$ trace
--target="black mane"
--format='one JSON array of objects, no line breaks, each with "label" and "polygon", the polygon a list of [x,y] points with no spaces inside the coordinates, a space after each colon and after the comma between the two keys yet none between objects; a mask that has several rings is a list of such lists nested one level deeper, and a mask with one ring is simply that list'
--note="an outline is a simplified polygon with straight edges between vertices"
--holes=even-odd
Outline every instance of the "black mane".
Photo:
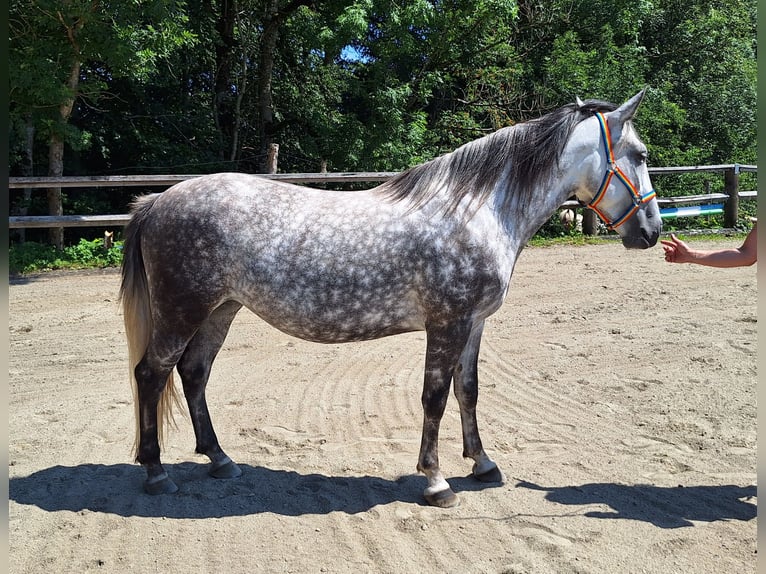
[{"label": "black mane", "polygon": [[411,201],[414,209],[423,206],[443,188],[447,187],[450,198],[446,211],[454,213],[463,200],[468,196],[471,204],[477,208],[488,199],[498,180],[505,175],[508,167],[509,188],[524,210],[529,205],[535,190],[544,185],[555,170],[564,147],[576,125],[596,113],[613,111],[618,107],[611,103],[597,100],[565,105],[541,117],[498,130],[489,135],[470,142],[452,152],[404,171],[377,188],[392,201]]}]

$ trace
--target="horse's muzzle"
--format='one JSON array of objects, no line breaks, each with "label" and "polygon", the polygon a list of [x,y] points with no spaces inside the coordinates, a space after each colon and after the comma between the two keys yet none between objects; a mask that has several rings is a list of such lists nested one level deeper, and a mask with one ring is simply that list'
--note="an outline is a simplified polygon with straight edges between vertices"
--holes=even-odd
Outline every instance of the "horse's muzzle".
[{"label": "horse's muzzle", "polygon": [[646,249],[655,246],[660,236],[661,228],[649,230],[641,229],[641,235],[637,236],[633,235],[629,236],[624,236],[621,238],[624,247],[628,249]]}]

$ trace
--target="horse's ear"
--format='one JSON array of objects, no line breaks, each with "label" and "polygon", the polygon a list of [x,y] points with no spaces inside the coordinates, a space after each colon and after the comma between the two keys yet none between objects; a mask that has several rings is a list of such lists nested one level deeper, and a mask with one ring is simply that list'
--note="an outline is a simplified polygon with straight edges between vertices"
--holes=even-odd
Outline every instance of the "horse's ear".
[{"label": "horse's ear", "polygon": [[616,109],[616,110],[608,114],[611,121],[614,118],[615,123],[623,124],[633,118],[645,94],[646,90],[645,88],[638,93]]},{"label": "horse's ear", "polygon": [[620,138],[622,133],[622,128],[624,124],[633,118],[639,106],[645,95],[646,89],[642,90],[623,104],[613,111],[605,114],[613,141],[612,143],[616,143]]},{"label": "horse's ear", "polygon": [[584,103],[579,97],[580,96],[575,96],[576,98],[576,104],[577,108],[583,108],[585,104]]}]

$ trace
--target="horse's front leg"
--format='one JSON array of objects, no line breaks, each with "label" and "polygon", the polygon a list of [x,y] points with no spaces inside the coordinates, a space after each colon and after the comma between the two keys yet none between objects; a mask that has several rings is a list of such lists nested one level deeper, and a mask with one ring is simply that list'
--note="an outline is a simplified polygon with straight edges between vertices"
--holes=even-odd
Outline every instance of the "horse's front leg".
[{"label": "horse's front leg", "polygon": [[474,460],[472,473],[475,478],[483,482],[504,482],[504,477],[494,461],[489,458],[483,448],[479,434],[476,413],[476,409],[478,397],[478,355],[484,325],[483,321],[475,326],[462,353],[454,375],[454,391],[459,404],[461,417],[463,442],[463,456]]},{"label": "horse's front leg", "polygon": [[438,452],[438,440],[440,424],[447,402],[451,381],[462,349],[469,333],[469,327],[462,325],[447,328],[428,328],[422,401],[424,416],[421,444],[417,469],[425,474],[429,484],[423,494],[429,504],[441,507],[452,507],[459,505],[459,499],[451,489],[440,470]]}]

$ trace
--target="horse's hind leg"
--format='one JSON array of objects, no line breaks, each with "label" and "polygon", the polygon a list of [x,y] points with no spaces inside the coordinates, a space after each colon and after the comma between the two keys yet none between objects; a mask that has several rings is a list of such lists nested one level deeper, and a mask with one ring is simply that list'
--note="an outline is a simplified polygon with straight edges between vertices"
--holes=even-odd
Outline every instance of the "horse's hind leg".
[{"label": "horse's hind leg", "polygon": [[484,322],[475,326],[461,355],[454,377],[454,391],[460,407],[464,450],[462,456],[475,460],[472,472],[474,477],[483,482],[503,482],[504,478],[496,464],[486,455],[479,435],[476,414],[476,409],[478,397],[478,358],[480,342],[483,331]]},{"label": "horse's hind leg", "polygon": [[241,475],[241,470],[221,449],[213,427],[205,396],[205,391],[213,362],[225,339],[235,315],[242,308],[239,303],[231,301],[223,304],[213,311],[188,344],[176,368],[180,374],[196,438],[196,452],[207,456],[211,459],[210,475],[217,478],[233,478]]},{"label": "horse's hind leg", "polygon": [[[161,426],[163,422],[158,413],[158,407],[167,385],[172,382],[171,376],[174,367],[183,350],[184,342],[176,339],[174,345],[169,338],[158,339],[156,331],[150,339],[146,352],[135,368],[134,372],[136,381],[138,425],[138,439],[136,459],[146,470],[145,490],[150,494],[163,494],[176,492],[178,488],[169,477],[161,464],[159,439]],[[157,340],[162,340],[163,344],[158,344]]]}]

